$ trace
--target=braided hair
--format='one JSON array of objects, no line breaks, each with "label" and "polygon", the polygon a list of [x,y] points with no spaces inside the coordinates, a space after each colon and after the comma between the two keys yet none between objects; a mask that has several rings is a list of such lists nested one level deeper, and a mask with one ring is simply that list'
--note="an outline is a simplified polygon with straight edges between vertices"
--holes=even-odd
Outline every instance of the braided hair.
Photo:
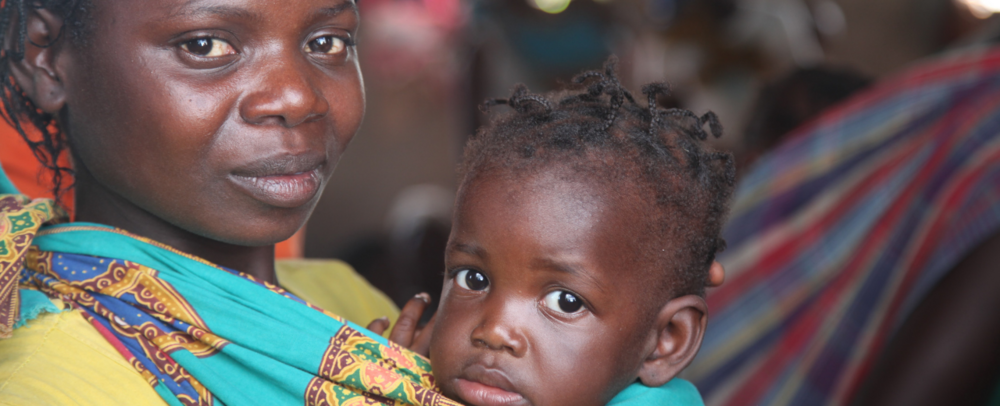
[{"label": "braided hair", "polygon": [[483,106],[485,112],[497,105],[508,105],[513,111],[507,114],[494,116],[468,140],[460,170],[461,188],[484,173],[499,171],[515,173],[543,168],[547,165],[565,165],[607,178],[617,184],[635,185],[643,197],[655,202],[658,209],[650,226],[657,238],[647,239],[655,246],[641,247],[656,256],[659,268],[673,273],[664,279],[664,289],[674,296],[689,294],[703,295],[709,267],[716,254],[726,247],[720,232],[734,187],[735,171],[732,155],[711,150],[704,141],[708,138],[705,126],[714,137],[721,136],[722,126],[715,114],[710,112],[700,116],[683,109],[664,109],[657,106],[657,96],[667,94],[670,88],[664,83],[652,83],[641,88],[647,103],[642,107],[616,77],[616,58],[610,57],[603,70],[582,73],[573,79],[568,90],[544,95],[533,94],[523,85],[516,86],[509,98],[488,100]]},{"label": "braided hair", "polygon": [[[66,140],[62,129],[58,127],[55,115],[47,113],[38,108],[16,82],[12,74],[12,65],[22,60],[25,55],[25,45],[28,40],[27,23],[28,17],[32,10],[47,10],[63,19],[63,24],[56,36],[47,44],[37,44],[31,41],[32,46],[47,48],[68,35],[75,45],[85,44],[85,17],[90,7],[90,0],[3,0],[0,4],[0,43],[7,44],[0,52],[0,84],[2,91],[0,95],[3,105],[2,117],[13,127],[28,145],[41,165],[52,172],[54,193],[58,203],[63,193],[72,186],[64,186],[66,174],[72,176],[73,170],[59,164],[60,155],[66,150]],[[29,135],[26,126],[33,126],[38,135]]]}]

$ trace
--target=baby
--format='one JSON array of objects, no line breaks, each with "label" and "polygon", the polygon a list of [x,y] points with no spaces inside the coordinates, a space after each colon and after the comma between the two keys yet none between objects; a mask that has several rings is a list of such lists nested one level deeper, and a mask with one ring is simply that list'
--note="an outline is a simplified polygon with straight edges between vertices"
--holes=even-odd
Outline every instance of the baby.
[{"label": "baby", "polygon": [[579,90],[539,96],[519,85],[510,98],[489,103],[510,105],[514,112],[493,119],[470,140],[465,151],[453,225],[446,253],[445,283],[429,346],[436,383],[448,397],[475,405],[509,405],[702,404],[693,385],[674,377],[693,359],[700,346],[708,315],[703,291],[710,280],[721,284],[722,269],[713,256],[725,246],[720,231],[735,178],[731,155],[707,150],[703,123],[717,136],[722,131],[713,113],[699,117],[685,110],[656,108],[656,96],[667,91],[665,84],[644,86],[649,105],[641,107],[617,81],[612,59],[602,72],[587,72],[573,79]]}]

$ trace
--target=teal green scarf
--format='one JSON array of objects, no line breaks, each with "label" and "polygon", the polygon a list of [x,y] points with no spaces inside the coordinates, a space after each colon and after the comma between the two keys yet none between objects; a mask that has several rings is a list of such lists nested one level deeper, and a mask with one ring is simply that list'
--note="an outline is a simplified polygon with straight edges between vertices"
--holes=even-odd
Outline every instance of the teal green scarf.
[{"label": "teal green scarf", "polygon": [[[20,319],[21,297],[34,298],[38,290],[72,305],[125,357],[169,405],[249,405],[263,403],[277,405],[403,404],[422,405],[458,405],[437,393],[428,360],[324,310],[314,307],[279,288],[149,240],[98,224],[76,223],[49,226],[61,216],[50,200],[31,200],[22,195],[0,194],[0,337],[9,337]],[[0,170],[0,193],[17,192]]]}]

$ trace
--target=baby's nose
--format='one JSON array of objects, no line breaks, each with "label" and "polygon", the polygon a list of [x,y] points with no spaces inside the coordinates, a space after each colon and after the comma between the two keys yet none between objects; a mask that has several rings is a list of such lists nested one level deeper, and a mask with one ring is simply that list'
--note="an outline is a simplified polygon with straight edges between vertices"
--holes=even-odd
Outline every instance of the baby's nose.
[{"label": "baby's nose", "polygon": [[499,309],[495,312],[486,312],[480,324],[473,330],[470,338],[474,347],[498,351],[505,351],[516,357],[522,357],[528,348],[527,338],[523,333],[523,328],[517,321],[510,306],[505,306],[509,309]]}]

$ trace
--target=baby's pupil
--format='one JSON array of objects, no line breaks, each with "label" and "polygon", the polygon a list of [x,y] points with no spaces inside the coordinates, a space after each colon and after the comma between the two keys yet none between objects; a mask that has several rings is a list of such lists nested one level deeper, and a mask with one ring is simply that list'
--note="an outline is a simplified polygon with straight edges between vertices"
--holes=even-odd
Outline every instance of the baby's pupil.
[{"label": "baby's pupil", "polygon": [[189,52],[200,55],[206,55],[210,53],[212,49],[212,39],[204,38],[199,38],[189,42],[187,47]]},{"label": "baby's pupil", "polygon": [[466,282],[468,287],[472,290],[483,290],[487,288],[489,284],[488,280],[482,273],[474,271],[468,271],[466,277]]},{"label": "baby's pupil", "polygon": [[574,295],[568,292],[561,292],[560,294],[558,303],[561,310],[567,313],[572,313],[578,311],[582,306],[582,302]]}]

